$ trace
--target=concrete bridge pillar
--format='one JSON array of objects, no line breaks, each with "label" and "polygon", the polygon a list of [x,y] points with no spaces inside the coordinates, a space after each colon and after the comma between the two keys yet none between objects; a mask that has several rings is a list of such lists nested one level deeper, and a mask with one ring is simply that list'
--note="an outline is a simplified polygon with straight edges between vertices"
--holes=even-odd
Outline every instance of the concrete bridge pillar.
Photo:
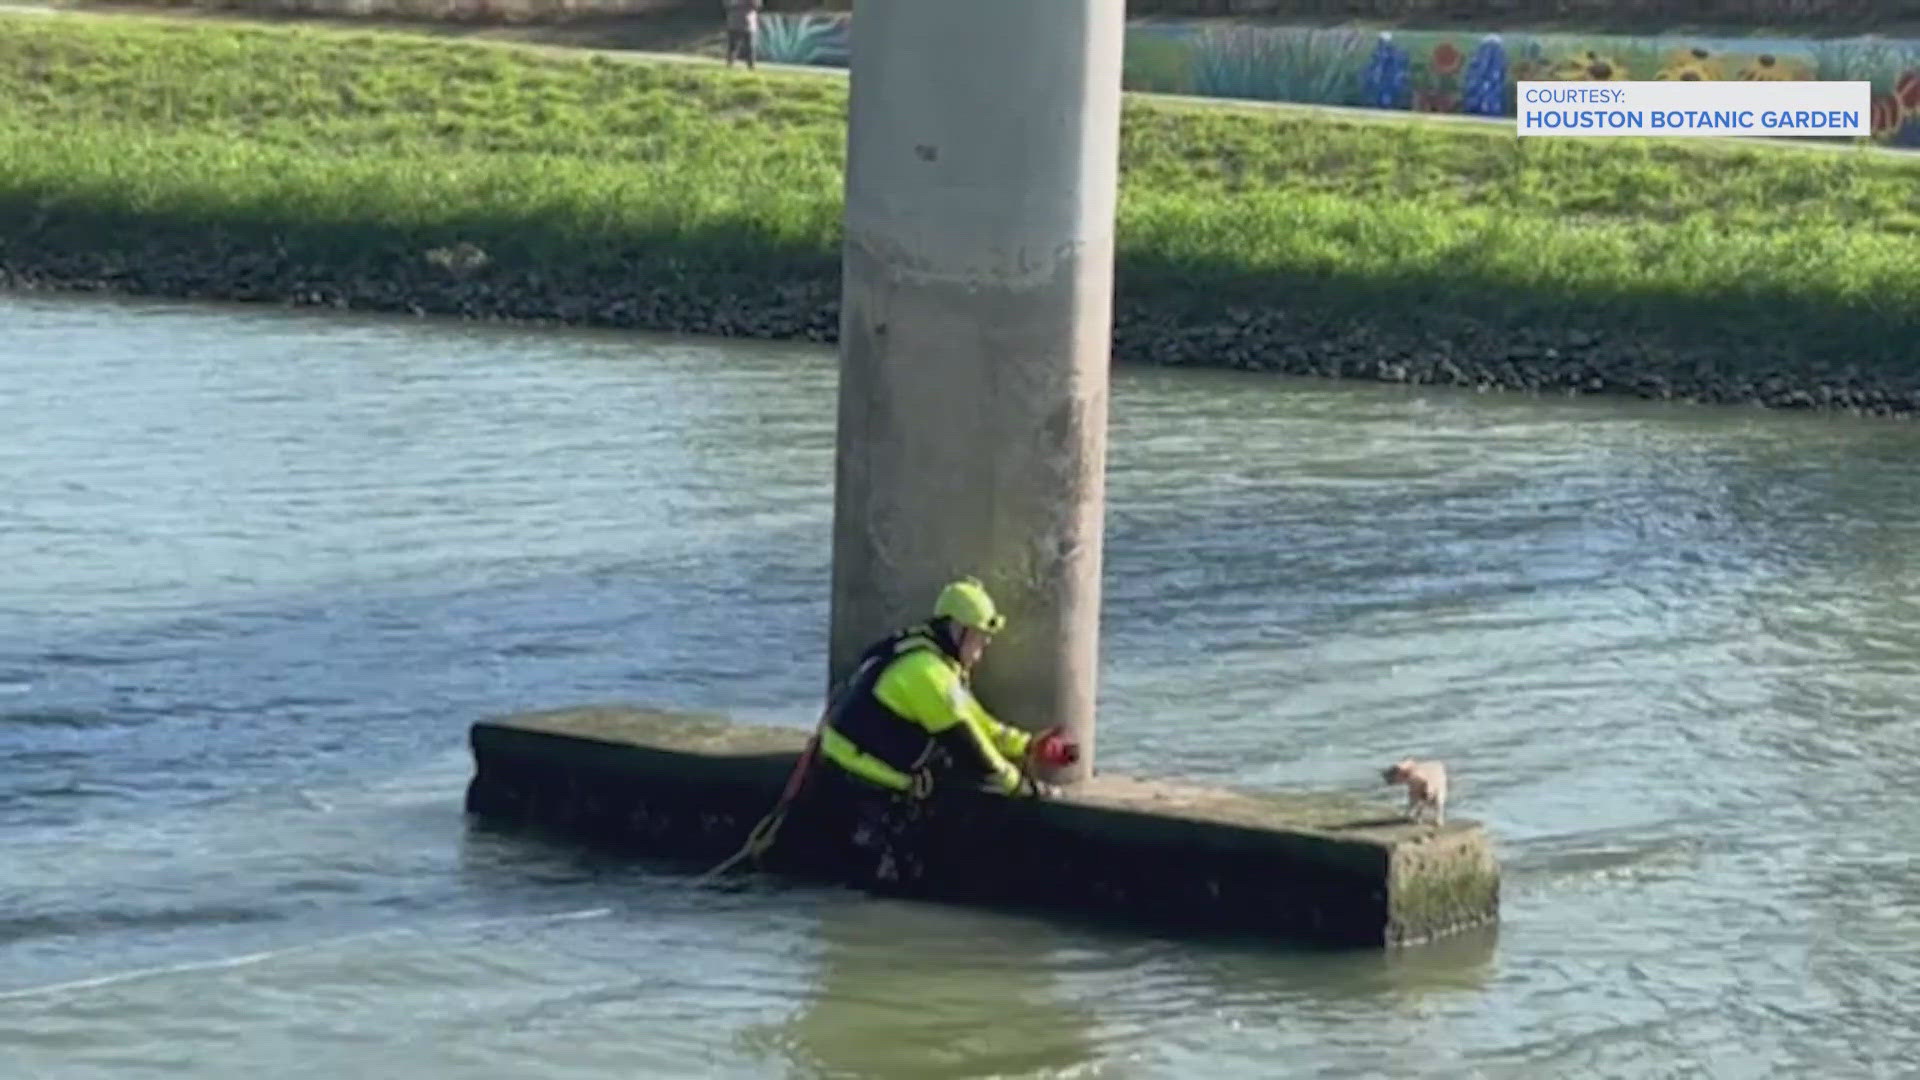
[{"label": "concrete bridge pillar", "polygon": [[1032,729],[1064,722],[1083,744],[1083,763],[1061,780],[1081,779],[1091,770],[1096,699],[1124,0],[863,0],[851,25],[851,68],[829,678],[843,678],[862,647],[891,628],[925,618],[940,585],[959,574],[977,574],[1008,613],[1009,625],[982,662],[975,685],[983,701],[1005,720]]}]

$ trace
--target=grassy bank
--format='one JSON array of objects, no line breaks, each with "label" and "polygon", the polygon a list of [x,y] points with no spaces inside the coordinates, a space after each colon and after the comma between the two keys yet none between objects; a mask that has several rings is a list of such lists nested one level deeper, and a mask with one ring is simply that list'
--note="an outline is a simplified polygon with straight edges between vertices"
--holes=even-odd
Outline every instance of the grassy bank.
[{"label": "grassy bank", "polygon": [[[837,80],[547,55],[443,41],[329,31],[0,17],[0,265],[15,283],[78,281],[146,291],[284,298],[647,325],[777,295],[794,310],[760,319],[686,318],[675,328],[831,336],[837,275],[845,84]],[[1304,334],[1341,334],[1378,352],[1527,338],[1516,359],[1571,339],[1601,372],[1662,349],[1680,366],[1711,356],[1755,357],[1755,365],[1908,368],[1920,321],[1920,161],[1769,146],[1515,139],[1510,132],[1405,119],[1331,119],[1300,111],[1131,103],[1125,113],[1120,248],[1121,346],[1258,328],[1283,353]],[[456,274],[423,254],[462,241],[486,251],[486,266]],[[625,292],[651,296],[635,311],[593,298]]]}]

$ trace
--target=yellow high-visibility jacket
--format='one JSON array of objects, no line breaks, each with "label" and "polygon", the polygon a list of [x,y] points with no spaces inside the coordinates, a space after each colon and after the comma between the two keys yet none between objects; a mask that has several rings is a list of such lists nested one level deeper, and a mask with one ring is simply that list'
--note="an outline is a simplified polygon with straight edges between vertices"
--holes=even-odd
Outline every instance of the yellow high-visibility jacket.
[{"label": "yellow high-visibility jacket", "polygon": [[1013,761],[1026,756],[1031,734],[1000,722],[972,694],[960,665],[942,646],[934,629],[921,625],[891,636],[868,651],[830,713],[819,742],[822,756],[856,776],[898,792],[914,790],[914,775],[931,769],[942,749],[954,770],[1006,793],[1016,792],[1023,776]]}]

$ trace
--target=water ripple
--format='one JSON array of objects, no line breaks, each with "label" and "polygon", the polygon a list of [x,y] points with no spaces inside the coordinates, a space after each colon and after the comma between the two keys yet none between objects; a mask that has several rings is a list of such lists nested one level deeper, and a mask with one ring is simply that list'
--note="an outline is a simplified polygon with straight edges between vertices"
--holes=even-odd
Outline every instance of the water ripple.
[{"label": "water ripple", "polygon": [[747,880],[726,891],[690,887],[683,867],[627,862],[462,822],[466,724],[483,715],[602,699],[717,710],[801,727],[816,709],[829,580],[834,364],[819,350],[184,306],[0,299],[0,381],[11,393],[0,548],[0,1058],[8,1075],[329,1076],[399,1071],[437,1076],[1271,1076],[1280,1065],[1322,1076],[1895,1075],[1913,1047],[1903,1006],[1920,982],[1920,875],[1908,753],[1920,728],[1920,596],[1910,586],[1920,514],[1912,425],[1149,370],[1116,373],[1103,605],[1102,766],[1255,785],[1313,784],[1381,798],[1377,764],[1410,749],[1448,759],[1459,813],[1491,824],[1504,857],[1506,918],[1496,934],[1391,956],[1340,957],[1187,942]]}]

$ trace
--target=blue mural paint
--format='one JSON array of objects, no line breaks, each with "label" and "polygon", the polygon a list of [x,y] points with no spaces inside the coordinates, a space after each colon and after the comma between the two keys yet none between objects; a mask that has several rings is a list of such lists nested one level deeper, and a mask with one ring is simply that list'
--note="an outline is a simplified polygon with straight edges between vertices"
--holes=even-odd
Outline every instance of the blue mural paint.
[{"label": "blue mural paint", "polygon": [[1489,116],[1509,115],[1512,111],[1506,97],[1510,82],[1505,48],[1498,35],[1489,35],[1475,50],[1462,76],[1462,111],[1471,114]]},{"label": "blue mural paint", "polygon": [[1381,33],[1363,76],[1364,105],[1384,109],[1407,109],[1410,104],[1411,57],[1404,49],[1394,44],[1390,33]]},{"label": "blue mural paint", "polygon": [[[1520,33],[1476,35],[1433,31],[1374,32],[1348,28],[1263,27],[1175,22],[1131,25],[1127,30],[1124,84],[1127,89],[1210,97],[1470,114],[1489,117],[1514,116],[1514,84],[1523,80],[1864,80],[1872,84],[1875,139],[1886,145],[1920,150],[1920,40],[1759,38],[1674,36],[1641,37]],[[781,14],[762,15],[759,58],[769,61],[845,68],[850,54],[847,13]]]}]

